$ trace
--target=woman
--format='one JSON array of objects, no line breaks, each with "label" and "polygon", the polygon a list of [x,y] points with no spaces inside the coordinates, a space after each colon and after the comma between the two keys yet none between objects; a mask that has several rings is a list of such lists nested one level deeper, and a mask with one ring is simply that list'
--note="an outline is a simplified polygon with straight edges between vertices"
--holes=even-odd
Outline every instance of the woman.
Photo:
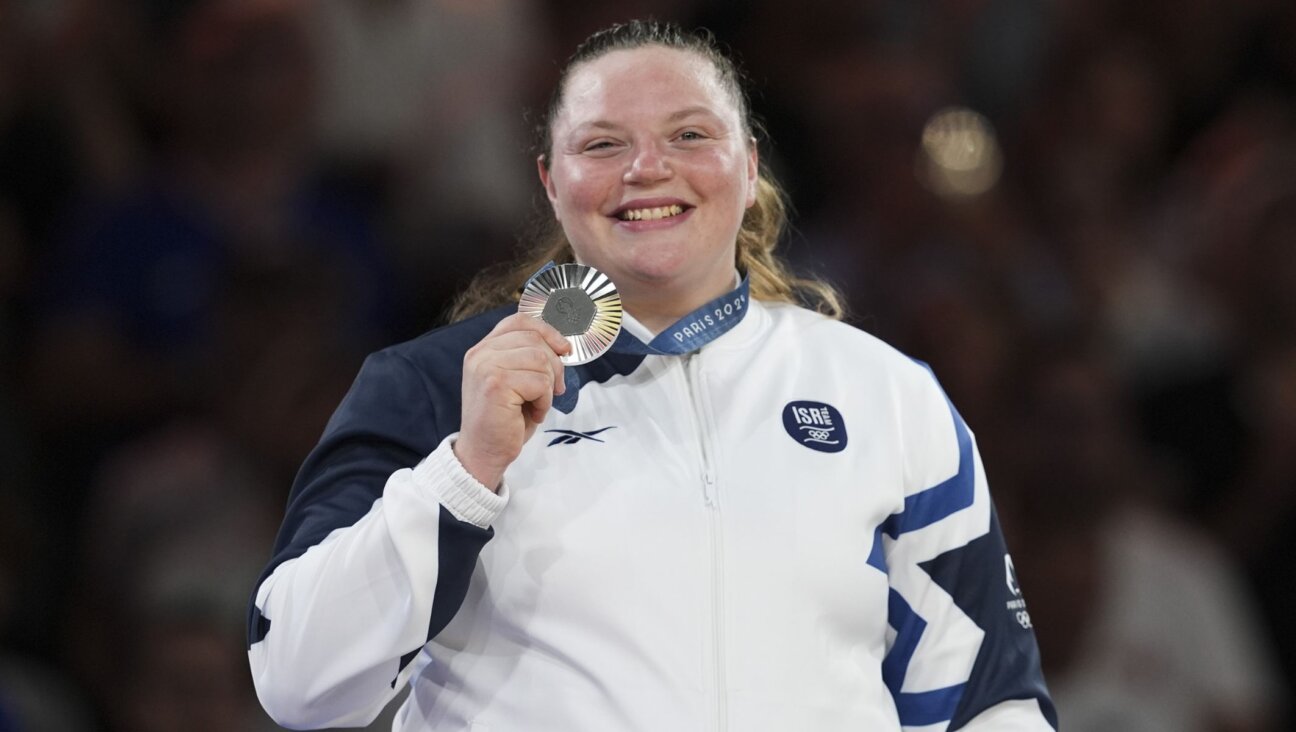
[{"label": "woman", "polygon": [[569,63],[548,113],[539,174],[562,233],[540,259],[577,260],[602,270],[618,285],[626,310],[625,329],[609,354],[586,365],[563,368],[566,340],[507,301],[536,263],[524,263],[497,287],[477,285],[463,309],[497,308],[371,356],[300,474],[270,566],[255,589],[248,651],[261,701],[280,723],[308,727],[364,725],[408,682],[412,693],[397,716],[396,729],[658,730],[669,729],[1049,729],[1053,718],[1025,608],[997,525],[971,436],[926,369],[863,333],[791,302],[807,286],[829,311],[836,304],[828,288],[791,280],[770,252],[783,222],[781,201],[762,170],[736,72],[708,38],[636,21],[588,38]]}]

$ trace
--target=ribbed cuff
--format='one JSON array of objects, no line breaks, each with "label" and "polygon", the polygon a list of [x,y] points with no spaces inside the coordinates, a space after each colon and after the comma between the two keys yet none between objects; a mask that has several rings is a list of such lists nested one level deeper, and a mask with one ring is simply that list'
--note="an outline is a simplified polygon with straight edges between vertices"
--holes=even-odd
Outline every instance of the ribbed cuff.
[{"label": "ribbed cuff", "polygon": [[459,461],[452,448],[459,433],[453,433],[443,440],[441,444],[413,469],[416,484],[434,492],[443,506],[456,518],[483,528],[489,528],[507,503],[508,497],[507,485],[502,482],[498,492],[493,492],[470,474]]}]

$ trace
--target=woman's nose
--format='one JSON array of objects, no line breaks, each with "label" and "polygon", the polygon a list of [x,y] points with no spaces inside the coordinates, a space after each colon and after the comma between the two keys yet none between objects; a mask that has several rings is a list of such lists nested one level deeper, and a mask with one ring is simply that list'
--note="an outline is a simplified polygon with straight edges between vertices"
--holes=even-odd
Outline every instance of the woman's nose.
[{"label": "woman's nose", "polygon": [[653,142],[638,145],[624,176],[624,182],[630,184],[647,184],[659,181],[669,177],[672,173],[669,161],[663,151]]}]

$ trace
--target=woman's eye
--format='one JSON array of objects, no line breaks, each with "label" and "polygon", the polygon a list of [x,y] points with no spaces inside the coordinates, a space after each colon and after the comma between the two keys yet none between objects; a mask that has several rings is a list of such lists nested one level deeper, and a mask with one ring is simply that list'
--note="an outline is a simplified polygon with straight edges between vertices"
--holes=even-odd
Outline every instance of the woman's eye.
[{"label": "woman's eye", "polygon": [[679,135],[679,139],[686,141],[692,141],[704,139],[704,137],[700,132],[692,130],[688,130],[683,132]]}]

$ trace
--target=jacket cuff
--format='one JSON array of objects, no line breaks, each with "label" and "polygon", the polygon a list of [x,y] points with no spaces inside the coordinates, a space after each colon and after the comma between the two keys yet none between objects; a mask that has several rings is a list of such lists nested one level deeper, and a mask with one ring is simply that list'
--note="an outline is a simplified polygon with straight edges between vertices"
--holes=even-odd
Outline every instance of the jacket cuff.
[{"label": "jacket cuff", "polygon": [[452,448],[459,433],[453,433],[444,439],[437,448],[414,468],[415,483],[434,493],[445,508],[457,519],[485,529],[489,527],[507,504],[508,496],[507,483],[502,481],[498,493],[492,491],[473,477],[463,466],[455,455]]}]

